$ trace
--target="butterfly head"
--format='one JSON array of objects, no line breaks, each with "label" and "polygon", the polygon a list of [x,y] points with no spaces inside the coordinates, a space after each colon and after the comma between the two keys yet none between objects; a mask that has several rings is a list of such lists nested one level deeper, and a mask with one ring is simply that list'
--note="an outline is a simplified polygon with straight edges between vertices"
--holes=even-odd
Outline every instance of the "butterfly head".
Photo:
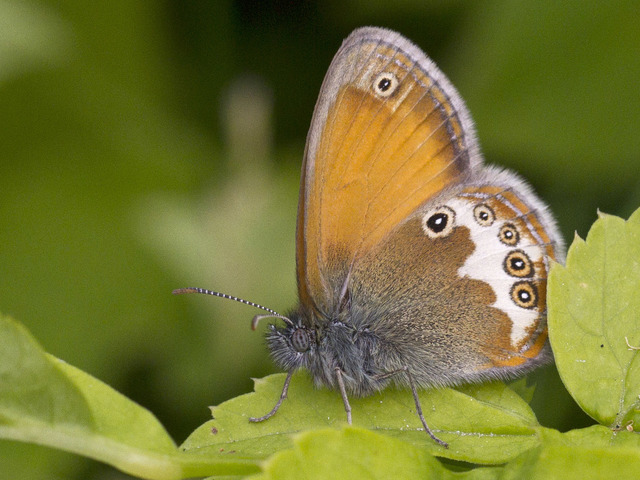
[{"label": "butterfly head", "polygon": [[267,343],[275,362],[284,369],[288,371],[303,368],[308,368],[311,359],[317,350],[317,340],[318,336],[316,330],[306,326],[302,321],[303,316],[296,312],[288,316],[289,322],[285,322],[284,326],[269,325],[267,335]]},{"label": "butterfly head", "polygon": [[275,363],[286,371],[305,369],[309,371],[316,385],[337,388],[336,368],[341,371],[345,387],[348,392],[360,396],[370,394],[383,388],[387,381],[380,379],[381,370],[373,353],[378,350],[375,334],[365,325],[355,326],[349,319],[349,314],[344,312],[335,318],[317,318],[302,306],[287,317],[290,321],[281,326],[270,324],[266,336],[269,349]]}]

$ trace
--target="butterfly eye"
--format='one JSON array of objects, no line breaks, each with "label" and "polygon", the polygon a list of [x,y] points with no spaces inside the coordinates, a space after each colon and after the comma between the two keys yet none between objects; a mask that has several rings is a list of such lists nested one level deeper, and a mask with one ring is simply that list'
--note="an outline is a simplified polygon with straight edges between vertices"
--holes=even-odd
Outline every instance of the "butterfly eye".
[{"label": "butterfly eye", "polygon": [[537,289],[533,283],[526,281],[522,281],[514,284],[510,291],[512,300],[517,306],[527,309],[532,309],[537,306],[538,300]]},{"label": "butterfly eye", "polygon": [[509,223],[505,223],[501,228],[499,232],[499,240],[504,244],[510,246],[515,246],[519,243],[520,237],[518,232],[516,228],[513,224]]},{"label": "butterfly eye", "polygon": [[495,220],[495,214],[493,210],[489,206],[485,204],[479,204],[473,209],[474,217],[477,223],[482,226],[488,226],[492,225]]},{"label": "butterfly eye", "polygon": [[373,83],[372,87],[374,91],[378,96],[383,97],[388,97],[395,92],[399,84],[397,77],[393,73],[389,72],[383,72],[376,77]]},{"label": "butterfly eye", "polygon": [[292,333],[291,338],[291,342],[294,349],[299,352],[303,353],[309,350],[309,337],[306,331],[302,328],[298,328]]},{"label": "butterfly eye", "polygon": [[521,250],[517,250],[509,253],[505,259],[503,267],[506,273],[511,276],[520,278],[531,277],[534,271],[532,263],[529,257]]},{"label": "butterfly eye", "polygon": [[455,212],[450,208],[445,206],[441,206],[430,211],[423,217],[422,224],[423,231],[431,238],[438,238],[448,236],[452,231],[454,226]]}]

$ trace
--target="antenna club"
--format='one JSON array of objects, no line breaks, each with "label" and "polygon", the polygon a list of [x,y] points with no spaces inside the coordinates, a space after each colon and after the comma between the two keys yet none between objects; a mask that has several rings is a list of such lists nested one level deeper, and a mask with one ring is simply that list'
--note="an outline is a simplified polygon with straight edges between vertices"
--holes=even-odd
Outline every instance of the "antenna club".
[{"label": "antenna club", "polygon": [[219,292],[197,287],[187,287],[173,290],[172,292],[174,295],[190,293],[197,293],[211,295],[231,300],[263,310],[269,313],[269,315],[256,315],[252,321],[251,328],[256,331],[258,323],[261,318],[272,317],[279,318],[292,327],[294,323],[288,318],[278,313],[273,310],[253,302],[248,301],[238,297]]},{"label": "antenna club", "polygon": [[192,287],[188,287],[186,288],[182,288],[176,289],[172,291],[172,294],[175,295],[190,293],[200,293],[198,288]]}]

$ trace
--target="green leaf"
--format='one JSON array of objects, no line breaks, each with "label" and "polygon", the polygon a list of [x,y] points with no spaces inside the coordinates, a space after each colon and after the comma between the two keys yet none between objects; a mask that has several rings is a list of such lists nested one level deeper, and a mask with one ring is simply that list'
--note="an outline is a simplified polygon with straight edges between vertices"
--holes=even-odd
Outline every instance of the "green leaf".
[{"label": "green leaf", "polygon": [[65,450],[108,463],[123,471],[142,478],[157,479],[175,479],[198,475],[255,473],[258,469],[255,462],[232,458],[199,458],[179,452],[166,431],[151,413],[91,376],[45,353],[22,325],[9,318],[0,316],[0,438],[29,442]]},{"label": "green leaf", "polygon": [[636,449],[638,455],[640,455],[640,435],[632,430],[622,429],[613,433],[609,427],[598,425],[593,426],[581,429],[572,430],[568,432],[561,434],[555,430],[547,429],[542,432],[545,441],[552,440],[556,440],[565,444],[579,447],[598,448],[620,447]]},{"label": "green leaf", "polygon": [[561,478],[565,480],[590,478],[619,480],[617,479],[636,478],[640,469],[640,435],[625,431],[620,433],[612,444],[611,429],[599,425],[562,434],[554,430],[544,429],[541,433],[542,442],[540,446],[526,452],[506,465],[500,477],[502,480],[519,479],[538,479]]},{"label": "green leaf", "polygon": [[529,404],[532,400],[535,392],[536,387],[536,383],[530,383],[530,379],[527,377],[523,377],[513,381],[509,382],[508,385],[509,388],[520,396],[523,400]]},{"label": "green leaf", "polygon": [[[264,464],[264,473],[253,477],[252,480],[286,479],[390,479],[426,479],[435,478],[439,479],[460,478],[460,476],[449,471],[425,450],[395,439],[359,428],[349,427],[342,430],[320,430],[297,435],[293,443],[293,448],[277,454]],[[498,471],[494,468],[485,470]]]},{"label": "green leaf", "polygon": [[254,480],[285,479],[292,478],[301,479],[331,478],[335,480],[360,478],[377,479],[387,478],[460,479],[475,480],[504,479],[546,479],[550,478],[577,479],[593,478],[606,479],[635,478],[640,468],[640,436],[626,431],[620,433],[616,446],[612,446],[609,429],[600,425],[563,434],[554,430],[540,428],[541,444],[524,452],[503,467],[482,467],[455,473],[429,455],[425,450],[395,439],[351,426],[340,430],[319,430],[294,436],[292,448],[275,454],[263,464],[264,473],[250,478]]},{"label": "green leaf", "polygon": [[[467,386],[456,389],[443,389],[420,392],[420,398],[426,419],[436,435],[449,443],[450,448],[445,450],[428,437],[422,429],[410,391],[391,388],[370,397],[351,399],[354,425],[367,428],[389,437],[393,437],[442,457],[482,464],[502,463],[537,445],[539,441],[536,434],[537,421],[529,406],[515,393],[503,384],[495,383]],[[261,423],[249,423],[249,417],[262,415],[272,408],[280,394],[284,380],[284,374],[273,375],[256,381],[256,392],[238,397],[212,408],[214,419],[201,426],[181,446],[187,452],[201,455],[242,457],[264,459],[278,451],[292,446],[292,435],[303,431],[331,427],[340,427],[346,424],[344,407],[339,393],[325,389],[315,389],[307,374],[301,373],[293,376],[288,396],[275,416]]]},{"label": "green leaf", "polygon": [[640,209],[626,222],[618,217],[602,214],[592,227],[585,241],[576,236],[567,256],[566,267],[554,264],[549,279],[549,322],[550,338],[560,376],[571,395],[584,411],[600,423],[615,429],[640,421],[640,350],[633,348],[640,345],[640,224]]}]

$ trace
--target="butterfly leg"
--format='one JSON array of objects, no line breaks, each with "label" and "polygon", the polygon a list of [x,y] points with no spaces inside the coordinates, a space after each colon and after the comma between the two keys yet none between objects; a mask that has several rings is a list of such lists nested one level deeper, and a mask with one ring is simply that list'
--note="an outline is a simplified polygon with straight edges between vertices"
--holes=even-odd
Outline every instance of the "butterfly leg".
[{"label": "butterfly leg", "polygon": [[407,376],[414,400],[416,408],[416,412],[420,419],[427,434],[437,443],[445,448],[448,448],[448,444],[434,435],[428,426],[424,417],[417,391],[413,377],[406,366],[403,368],[377,376],[376,378],[380,380],[388,378],[399,373],[403,373]]},{"label": "butterfly leg", "polygon": [[352,423],[352,412],[350,404],[347,396],[345,387],[344,382],[342,376],[342,372],[340,368],[336,366],[335,371],[338,384],[342,398],[347,416],[347,420],[349,425],[353,424]]},{"label": "butterfly leg", "polygon": [[261,422],[268,419],[273,416],[277,412],[281,405],[283,401],[287,396],[289,386],[294,370],[289,371],[287,376],[279,399],[276,404],[270,412],[263,416],[258,418],[254,417],[250,417],[249,421],[254,423]]}]

